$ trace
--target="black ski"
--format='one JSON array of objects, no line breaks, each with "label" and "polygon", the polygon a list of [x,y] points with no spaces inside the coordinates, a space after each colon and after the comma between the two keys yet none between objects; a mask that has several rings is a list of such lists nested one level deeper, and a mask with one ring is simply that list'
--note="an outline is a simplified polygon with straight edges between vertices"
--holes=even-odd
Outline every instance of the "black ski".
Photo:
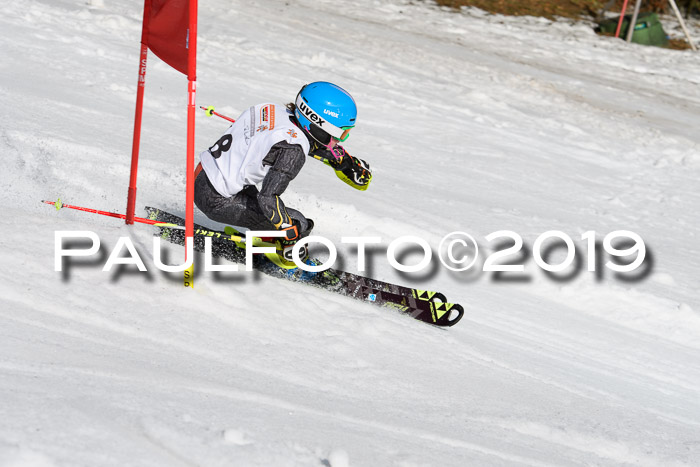
[{"label": "black ski", "polygon": [[[416,319],[438,326],[452,326],[460,320],[465,312],[460,304],[447,303],[446,297],[438,292],[410,288],[334,269],[329,269],[320,273],[289,274],[288,271],[275,265],[263,255],[255,255],[253,267],[265,274],[293,281],[297,281],[386,308],[395,309]],[[194,224],[194,251],[204,251],[204,239],[208,237],[212,238],[212,255],[239,263],[245,262],[245,235],[232,230],[232,233],[218,231]],[[178,216],[156,208],[146,207],[147,218],[166,223],[184,225],[184,219]],[[185,230],[163,226],[157,226],[160,237],[176,244],[185,245]]]}]

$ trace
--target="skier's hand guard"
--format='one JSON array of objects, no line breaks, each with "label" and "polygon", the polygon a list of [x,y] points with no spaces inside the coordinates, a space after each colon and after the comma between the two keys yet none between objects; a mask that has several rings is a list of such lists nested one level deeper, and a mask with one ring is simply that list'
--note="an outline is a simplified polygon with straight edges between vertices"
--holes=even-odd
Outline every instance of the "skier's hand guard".
[{"label": "skier's hand guard", "polygon": [[[276,253],[267,253],[266,256],[276,265],[284,269],[296,269],[297,266],[293,259],[292,252],[293,248],[300,238],[307,236],[313,228],[314,224],[311,219],[307,219],[308,227],[306,231],[301,232],[301,223],[296,219],[291,219],[293,224],[282,224],[280,230],[287,235],[284,237],[277,237],[272,240],[276,246]],[[305,245],[300,248],[300,257],[302,262],[306,262],[309,258],[308,250]]]},{"label": "skier's hand guard", "polygon": [[282,224],[280,230],[285,233],[285,237],[282,237],[283,240],[295,243],[300,238],[299,223],[296,219],[294,219],[292,225],[286,224]]},{"label": "skier's hand guard", "polygon": [[330,165],[335,169],[337,176],[347,184],[356,189],[363,191],[367,189],[371,181],[372,176],[369,164],[364,160],[354,157],[347,153],[342,146],[338,145],[330,151],[335,157],[328,160]]}]

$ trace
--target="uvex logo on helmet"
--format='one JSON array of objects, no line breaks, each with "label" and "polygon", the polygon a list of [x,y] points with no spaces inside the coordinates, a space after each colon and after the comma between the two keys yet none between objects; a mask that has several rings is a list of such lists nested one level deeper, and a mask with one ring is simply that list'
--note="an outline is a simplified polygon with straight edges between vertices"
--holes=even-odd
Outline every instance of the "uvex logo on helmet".
[{"label": "uvex logo on helmet", "polygon": [[298,108],[303,114],[307,119],[321,127],[325,121],[319,116],[302,100],[300,100]]}]

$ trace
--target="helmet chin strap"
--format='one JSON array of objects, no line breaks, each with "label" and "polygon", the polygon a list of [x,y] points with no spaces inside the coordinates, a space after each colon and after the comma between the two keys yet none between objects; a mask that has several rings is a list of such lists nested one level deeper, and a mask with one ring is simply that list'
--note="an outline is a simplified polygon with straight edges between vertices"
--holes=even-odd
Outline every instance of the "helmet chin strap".
[{"label": "helmet chin strap", "polygon": [[295,115],[291,115],[290,119],[294,125],[298,127],[303,133],[307,138],[307,139],[310,143],[314,144],[319,143],[317,144],[323,145],[323,143],[322,143],[315,138],[313,136],[298,120]]},{"label": "helmet chin strap", "polygon": [[335,154],[334,148],[337,143],[334,144],[334,139],[331,135],[329,142],[325,144],[314,137],[312,133],[299,122],[296,116],[292,114],[290,120],[302,131],[309,141],[311,143],[315,146],[317,145],[326,149],[333,153],[336,158],[339,158]]},{"label": "helmet chin strap", "polygon": [[300,128],[309,141],[311,143],[315,146],[324,148],[332,152],[335,146],[333,137],[331,137],[329,143],[326,144],[322,142],[315,137],[313,135],[310,131],[299,123],[295,117],[293,121],[296,126]]}]

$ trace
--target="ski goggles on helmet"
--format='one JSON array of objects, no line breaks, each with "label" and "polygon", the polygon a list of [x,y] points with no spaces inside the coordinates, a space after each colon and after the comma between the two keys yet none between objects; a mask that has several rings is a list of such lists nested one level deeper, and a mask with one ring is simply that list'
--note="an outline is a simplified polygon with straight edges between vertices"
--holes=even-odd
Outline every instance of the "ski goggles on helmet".
[{"label": "ski goggles on helmet", "polygon": [[313,138],[324,145],[327,145],[331,143],[331,139],[334,139],[339,142],[343,142],[349,138],[350,130],[354,127],[344,127],[339,130],[343,131],[337,136],[334,135],[322,129],[318,125],[311,123],[308,129]]},{"label": "ski goggles on helmet", "polygon": [[342,127],[340,128],[344,131],[343,132],[339,138],[335,138],[339,140],[337,141],[343,142],[348,139],[348,138],[350,134],[350,130],[355,127],[354,126],[351,126],[347,127]]}]

